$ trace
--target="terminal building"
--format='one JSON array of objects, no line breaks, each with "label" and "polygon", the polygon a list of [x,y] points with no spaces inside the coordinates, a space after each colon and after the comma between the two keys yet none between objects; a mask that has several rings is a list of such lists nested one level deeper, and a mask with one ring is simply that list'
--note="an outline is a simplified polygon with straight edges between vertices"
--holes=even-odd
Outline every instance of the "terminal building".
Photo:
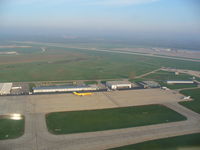
[{"label": "terminal building", "polygon": [[98,90],[98,87],[96,86],[43,86],[39,87],[34,87],[33,89],[33,93],[49,93],[64,92],[70,92],[85,91],[93,91]]},{"label": "terminal building", "polygon": [[132,83],[128,81],[107,81],[106,84],[106,86],[113,90],[120,89],[128,88],[132,88]]},{"label": "terminal building", "polygon": [[191,80],[187,81],[184,81],[178,80],[176,81],[167,81],[167,84],[193,84],[195,82]]},{"label": "terminal building", "polygon": [[14,84],[10,83],[0,83],[0,95],[9,95],[11,93],[12,85]]}]

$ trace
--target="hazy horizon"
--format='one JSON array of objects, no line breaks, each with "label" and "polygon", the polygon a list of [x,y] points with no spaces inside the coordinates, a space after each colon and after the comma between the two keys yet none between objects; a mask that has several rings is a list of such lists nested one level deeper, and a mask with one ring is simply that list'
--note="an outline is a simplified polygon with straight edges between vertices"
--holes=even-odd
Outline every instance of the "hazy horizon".
[{"label": "hazy horizon", "polygon": [[118,41],[130,43],[138,45],[168,46],[171,47],[191,49],[200,50],[200,2],[196,0],[117,0],[55,0],[57,1],[49,0],[3,0],[0,3],[0,17],[1,21],[0,26],[0,39],[5,41],[8,40],[41,40],[45,41],[49,39],[51,41],[57,40],[58,41],[84,39],[84,40],[111,41]]}]

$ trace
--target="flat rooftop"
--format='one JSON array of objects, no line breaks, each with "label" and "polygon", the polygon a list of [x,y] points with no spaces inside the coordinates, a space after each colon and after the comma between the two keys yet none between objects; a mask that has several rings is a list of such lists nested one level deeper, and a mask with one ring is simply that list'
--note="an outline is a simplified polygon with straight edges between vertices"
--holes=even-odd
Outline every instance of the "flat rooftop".
[{"label": "flat rooftop", "polygon": [[154,81],[144,81],[140,82],[141,84],[151,87],[160,87],[160,84],[158,82]]},{"label": "flat rooftop", "polygon": [[105,83],[113,85],[126,84],[133,84],[131,82],[127,81],[108,81]]},{"label": "flat rooftop", "polygon": [[72,89],[77,88],[84,88],[93,87],[91,86],[69,86],[65,85],[67,86],[63,85],[61,86],[44,86],[36,87],[32,88],[35,90],[46,89],[67,89],[74,88]]}]

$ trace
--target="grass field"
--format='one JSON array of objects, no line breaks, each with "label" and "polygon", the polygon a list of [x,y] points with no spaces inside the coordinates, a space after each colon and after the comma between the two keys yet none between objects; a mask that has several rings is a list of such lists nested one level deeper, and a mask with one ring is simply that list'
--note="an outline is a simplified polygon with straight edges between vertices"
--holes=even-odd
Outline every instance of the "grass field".
[{"label": "grass field", "polygon": [[[131,75],[140,75],[162,67],[170,67],[184,69],[200,70],[200,62],[194,62],[168,59],[164,58],[158,58],[146,56],[123,54],[110,53],[93,51],[89,50],[85,50],[73,48],[63,48],[52,46],[43,46],[47,48],[43,54],[42,52],[36,53],[24,53],[17,55],[0,55],[0,82],[15,81],[44,81],[67,80],[87,80],[106,79],[127,78]],[[35,45],[35,51],[38,51],[38,47],[42,47],[42,45]],[[34,51],[34,46],[32,45],[31,51]],[[16,76],[13,79],[13,73]]]},{"label": "grass field", "polygon": [[153,80],[160,81],[175,80],[192,80],[192,76],[185,74],[180,73],[179,75],[175,75],[175,74],[174,72],[162,71],[163,70],[157,72],[144,77],[144,79]]},{"label": "grass field", "polygon": [[186,135],[169,138],[162,139],[151,141],[149,141],[137,144],[130,145],[122,147],[114,148],[111,150],[199,150],[200,148],[200,134],[198,133],[196,134]]},{"label": "grass field", "polygon": [[85,81],[84,83],[87,85],[94,84],[98,84],[98,82],[96,81]]},{"label": "grass field", "polygon": [[33,92],[33,88],[37,86],[33,83],[29,83],[29,91],[32,92]]},{"label": "grass field", "polygon": [[141,106],[121,108],[108,109],[96,110],[81,111],[65,112],[60,112],[50,113],[46,115],[46,121],[49,132],[53,133],[54,134],[64,134],[84,132],[100,131],[104,130],[124,128],[140,126],[162,123],[184,120],[186,119],[186,118],[172,110],[160,105],[150,105],[148,106]]},{"label": "grass field", "polygon": [[185,90],[180,91],[182,92],[181,93],[187,96],[191,96],[193,99],[193,101],[185,102],[181,102],[179,103],[186,107],[198,113],[200,113],[200,88],[197,89]]},{"label": "grass field", "polygon": [[23,135],[24,133],[24,119],[22,120],[16,120],[6,119],[0,118],[0,140],[7,139],[11,139],[19,137]]}]

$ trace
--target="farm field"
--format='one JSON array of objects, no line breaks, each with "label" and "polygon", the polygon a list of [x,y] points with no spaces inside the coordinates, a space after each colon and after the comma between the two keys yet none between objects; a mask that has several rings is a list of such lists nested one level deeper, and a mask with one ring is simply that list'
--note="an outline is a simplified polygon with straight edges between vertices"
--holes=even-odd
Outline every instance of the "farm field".
[{"label": "farm field", "polygon": [[180,104],[198,113],[200,113],[200,88],[197,89],[185,90],[180,91],[182,92],[179,92],[187,96],[191,96],[192,99],[193,97],[193,101],[185,102],[180,102]]},{"label": "farm field", "polygon": [[20,120],[14,120],[2,118],[0,118],[0,140],[9,139],[11,139],[19,137],[23,135],[24,133],[24,119]]},{"label": "farm field", "polygon": [[144,142],[142,143],[130,145],[125,146],[111,149],[114,150],[148,150],[161,150],[159,149],[166,150],[181,150],[179,149],[186,150],[196,150],[200,149],[200,144],[199,140],[200,138],[200,134],[198,133],[196,134],[186,135],[169,138],[156,140]]},{"label": "farm field", "polygon": [[[200,70],[200,62],[195,62],[162,58],[157,58],[148,56],[144,56],[112,53],[95,51],[85,49],[69,48],[65,48],[52,46],[36,45],[31,45],[32,47],[29,52],[22,52],[17,55],[0,55],[0,82],[23,81],[40,81],[81,80],[109,79],[125,78],[129,78],[134,76],[143,74],[162,67],[170,67],[183,69],[187,69]],[[41,47],[45,47],[45,52],[42,52],[42,50],[38,51]],[[13,79],[13,73],[16,76]],[[15,47],[11,50],[14,51]],[[32,51],[37,51],[33,53]]]},{"label": "farm field", "polygon": [[110,109],[92,110],[82,111],[62,112],[58,112],[50,113],[46,115],[46,120],[48,131],[54,134],[64,134],[84,132],[100,131],[104,130],[124,128],[140,126],[155,124],[162,123],[177,121],[186,120],[186,118],[172,110],[165,107],[161,105],[151,105],[147,106],[137,106],[133,107],[115,108]]}]

